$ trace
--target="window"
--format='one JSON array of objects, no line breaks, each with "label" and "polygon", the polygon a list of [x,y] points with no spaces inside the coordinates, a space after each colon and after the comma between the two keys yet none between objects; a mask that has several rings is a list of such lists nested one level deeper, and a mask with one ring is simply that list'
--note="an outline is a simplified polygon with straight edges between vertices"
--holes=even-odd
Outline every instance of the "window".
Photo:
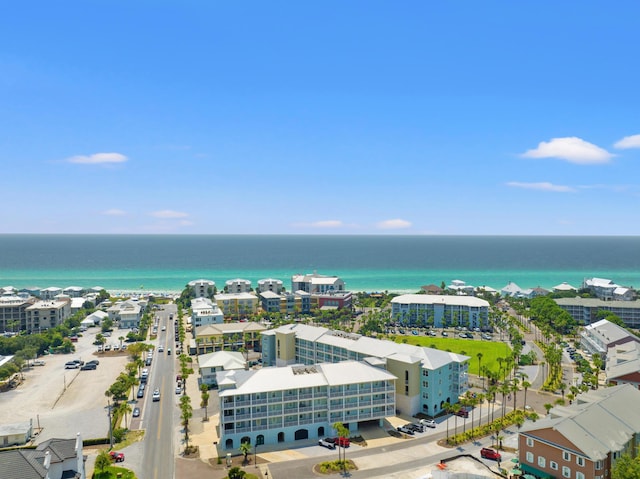
[{"label": "window", "polygon": [[570,478],[571,476],[571,470],[569,467],[565,466],[563,466],[562,469],[562,476],[565,477]]},{"label": "window", "polygon": [[534,442],[532,438],[527,437],[526,440],[526,444],[528,447],[532,447],[534,446]]},{"label": "window", "polygon": [[546,461],[545,457],[541,456],[538,456],[538,460],[537,462],[539,467],[545,468],[546,466]]},{"label": "window", "polygon": [[600,470],[602,469],[602,465],[603,465],[602,461],[598,460],[598,462],[597,460],[595,464],[595,468],[596,470]]},{"label": "window", "polygon": [[585,464],[584,458],[579,456],[576,456],[576,461],[577,465],[582,466],[586,465]]},{"label": "window", "polygon": [[585,475],[581,472],[576,472],[576,479],[585,479]]},{"label": "window", "polygon": [[530,463],[533,463],[534,461],[534,457],[533,453],[529,452],[526,452],[526,461]]},{"label": "window", "polygon": [[550,461],[550,468],[553,470],[558,470],[558,463],[554,461]]},{"label": "window", "polygon": [[568,461],[572,460],[571,459],[571,454],[566,451],[563,451],[563,460]]}]

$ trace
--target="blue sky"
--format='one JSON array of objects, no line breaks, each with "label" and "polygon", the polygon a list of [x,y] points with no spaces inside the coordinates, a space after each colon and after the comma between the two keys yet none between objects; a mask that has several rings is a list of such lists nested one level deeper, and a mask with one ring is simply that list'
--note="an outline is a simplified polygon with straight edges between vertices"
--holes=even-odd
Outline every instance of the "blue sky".
[{"label": "blue sky", "polygon": [[0,196],[5,208],[0,233],[357,234],[639,235],[637,215],[640,186],[640,80],[637,48],[640,2],[552,1],[521,2],[339,1],[308,2],[120,1],[63,1],[13,2],[4,6],[0,18],[0,153],[3,180]]}]

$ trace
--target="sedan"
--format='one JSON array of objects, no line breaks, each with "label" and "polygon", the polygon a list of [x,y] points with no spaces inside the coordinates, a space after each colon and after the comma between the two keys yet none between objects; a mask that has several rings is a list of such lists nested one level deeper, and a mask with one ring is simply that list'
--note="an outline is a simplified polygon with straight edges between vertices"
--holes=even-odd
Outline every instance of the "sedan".
[{"label": "sedan", "polygon": [[135,407],[133,410],[132,415],[134,417],[139,417],[140,415],[140,409],[139,407]]},{"label": "sedan", "polygon": [[112,460],[113,460],[116,462],[122,462],[125,460],[125,456],[124,453],[115,451],[110,451],[109,454]]}]

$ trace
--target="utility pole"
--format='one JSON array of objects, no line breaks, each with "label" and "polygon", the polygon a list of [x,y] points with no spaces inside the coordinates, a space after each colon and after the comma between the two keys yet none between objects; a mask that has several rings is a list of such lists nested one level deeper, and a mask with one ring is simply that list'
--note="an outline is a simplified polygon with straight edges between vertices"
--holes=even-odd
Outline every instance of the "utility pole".
[{"label": "utility pole", "polygon": [[112,426],[111,409],[111,405],[109,399],[108,400],[108,411],[109,427],[109,431],[110,449],[113,449],[113,433]]}]

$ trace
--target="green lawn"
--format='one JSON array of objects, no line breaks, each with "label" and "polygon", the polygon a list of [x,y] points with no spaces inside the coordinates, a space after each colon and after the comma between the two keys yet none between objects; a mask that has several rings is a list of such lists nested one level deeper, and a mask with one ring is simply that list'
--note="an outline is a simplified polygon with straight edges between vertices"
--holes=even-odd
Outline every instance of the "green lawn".
[{"label": "green lawn", "polygon": [[493,371],[498,371],[499,365],[496,358],[500,357],[507,358],[512,350],[505,343],[494,341],[475,340],[445,337],[416,336],[412,335],[407,336],[397,335],[396,342],[438,349],[466,355],[471,357],[469,365],[469,374],[479,375],[477,353],[481,352],[483,356],[481,362],[482,366],[486,366]]}]

